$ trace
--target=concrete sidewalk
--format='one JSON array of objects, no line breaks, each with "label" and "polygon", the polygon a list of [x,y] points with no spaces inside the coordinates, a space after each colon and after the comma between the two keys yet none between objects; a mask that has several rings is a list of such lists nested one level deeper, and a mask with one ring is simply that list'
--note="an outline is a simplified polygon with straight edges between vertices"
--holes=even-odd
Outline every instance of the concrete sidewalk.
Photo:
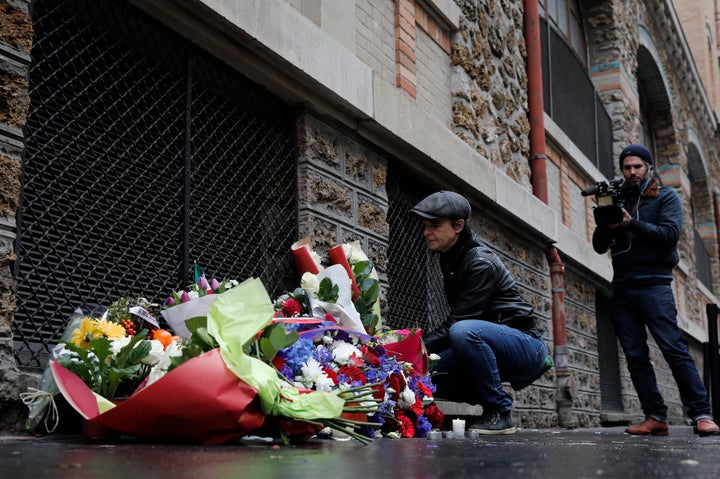
[{"label": "concrete sidewalk", "polygon": [[0,470],[3,478],[110,478],[135,479],[148,477],[181,479],[190,478],[306,478],[319,477],[331,479],[354,478],[487,478],[639,478],[652,477],[717,478],[720,473],[720,436],[701,438],[693,434],[690,426],[672,426],[669,437],[640,437],[625,435],[622,428],[563,430],[521,430],[515,434],[503,436],[482,436],[477,439],[377,439],[365,447],[357,441],[311,440],[301,445],[289,446],[257,439],[218,446],[147,444],[124,438],[111,444],[95,444],[78,435],[21,436],[0,436]]}]

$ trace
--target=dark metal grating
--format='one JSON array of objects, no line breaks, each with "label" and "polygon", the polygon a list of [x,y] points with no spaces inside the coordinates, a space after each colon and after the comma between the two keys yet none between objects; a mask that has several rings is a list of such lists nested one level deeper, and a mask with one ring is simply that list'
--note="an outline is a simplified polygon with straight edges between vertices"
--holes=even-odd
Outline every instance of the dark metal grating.
[{"label": "dark metal grating", "polygon": [[388,249],[389,266],[388,271],[389,290],[387,300],[389,308],[385,323],[393,328],[422,328],[426,331],[432,330],[448,317],[449,309],[443,288],[442,276],[437,255],[431,255],[422,235],[421,221],[409,214],[410,209],[427,195],[441,188],[432,187],[396,163],[390,163],[388,173],[388,194],[390,201],[388,220],[390,227],[390,241]]},{"label": "dark metal grating", "polygon": [[290,288],[293,280],[288,248],[296,235],[296,182],[294,112],[259,88],[121,2],[105,0],[63,1],[38,0],[33,3],[34,43],[30,76],[31,108],[28,115],[16,252],[17,305],[13,330],[18,365],[41,368],[73,309],[86,304],[108,304],[123,294],[158,299],[187,284],[192,261],[197,259],[211,276],[241,279],[253,276],[261,278],[272,295]]}]

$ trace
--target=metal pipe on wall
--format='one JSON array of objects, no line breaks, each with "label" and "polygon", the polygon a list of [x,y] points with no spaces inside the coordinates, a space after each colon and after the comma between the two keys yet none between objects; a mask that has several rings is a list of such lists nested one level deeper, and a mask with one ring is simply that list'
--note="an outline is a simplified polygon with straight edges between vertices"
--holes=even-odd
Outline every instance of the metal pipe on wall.
[{"label": "metal pipe on wall", "polygon": [[[544,118],[541,45],[538,0],[524,0],[525,22],[525,35],[527,55],[528,96],[530,131],[530,157],[531,181],[534,195],[548,205],[545,126],[544,128]],[[551,245],[546,252],[549,265],[552,289],[552,317],[554,350],[553,355],[556,374],[556,403],[559,425],[563,427],[577,427],[577,421],[572,412],[574,383],[568,367],[567,354],[567,340],[564,307],[564,293],[563,282],[564,266],[556,248]]]}]

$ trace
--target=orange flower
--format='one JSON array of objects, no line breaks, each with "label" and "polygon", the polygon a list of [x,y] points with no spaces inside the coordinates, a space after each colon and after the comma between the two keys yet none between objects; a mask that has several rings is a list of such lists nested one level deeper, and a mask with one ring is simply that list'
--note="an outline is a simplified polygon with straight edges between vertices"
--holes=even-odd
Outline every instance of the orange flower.
[{"label": "orange flower", "polygon": [[162,344],[165,349],[175,340],[179,338],[179,336],[172,335],[169,331],[161,329],[153,331],[153,339],[158,341]]}]

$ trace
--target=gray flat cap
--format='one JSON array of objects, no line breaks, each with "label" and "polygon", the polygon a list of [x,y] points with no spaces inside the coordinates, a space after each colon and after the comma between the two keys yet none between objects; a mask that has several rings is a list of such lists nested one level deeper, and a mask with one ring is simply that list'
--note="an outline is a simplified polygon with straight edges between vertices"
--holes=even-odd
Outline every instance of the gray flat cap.
[{"label": "gray flat cap", "polygon": [[427,197],[414,206],[410,212],[415,214],[420,217],[426,219],[448,218],[453,219],[467,219],[471,213],[471,207],[467,199],[458,193],[443,190],[432,194]]}]

